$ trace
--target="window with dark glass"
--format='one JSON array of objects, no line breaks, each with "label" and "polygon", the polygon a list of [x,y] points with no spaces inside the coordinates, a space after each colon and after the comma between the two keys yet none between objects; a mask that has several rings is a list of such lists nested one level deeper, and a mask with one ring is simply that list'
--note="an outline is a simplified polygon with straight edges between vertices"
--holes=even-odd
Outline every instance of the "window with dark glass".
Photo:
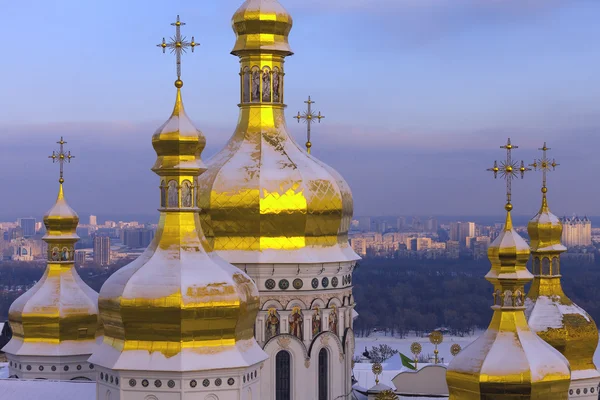
[{"label": "window with dark glass", "polygon": [[329,400],[328,393],[328,352],[324,347],[319,353],[318,379],[318,400]]},{"label": "window with dark glass", "polygon": [[276,357],[276,400],[291,400],[291,379],[290,354],[286,351],[280,351]]}]

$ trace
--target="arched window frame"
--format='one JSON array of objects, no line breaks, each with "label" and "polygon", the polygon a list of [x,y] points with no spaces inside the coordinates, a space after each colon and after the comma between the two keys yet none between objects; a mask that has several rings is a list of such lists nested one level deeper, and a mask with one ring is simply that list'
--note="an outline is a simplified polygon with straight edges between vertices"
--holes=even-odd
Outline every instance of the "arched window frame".
[{"label": "arched window frame", "polygon": [[[292,357],[291,353],[285,350],[280,350],[275,357],[275,400],[291,400],[292,384]],[[287,360],[282,358],[287,357]]]},{"label": "arched window frame", "polygon": [[317,370],[318,378],[318,400],[329,400],[329,386],[330,378],[329,373],[330,369],[330,356],[329,352],[327,348],[323,347],[319,352],[318,357],[318,366]]},{"label": "arched window frame", "polygon": [[[250,102],[255,103],[260,103],[262,95],[262,73],[261,69],[257,66],[252,66],[250,73],[250,92],[251,90],[250,98]],[[258,91],[255,97],[255,89],[257,82],[258,84]],[[255,73],[258,74],[258,82],[253,78],[255,77]]]},{"label": "arched window frame", "polygon": [[261,73],[261,101],[267,103],[272,102],[272,70],[267,66],[263,66]]},{"label": "arched window frame", "polygon": [[551,274],[550,269],[550,261],[548,257],[544,257],[542,260],[542,269],[541,271],[542,275],[549,275]]},{"label": "arched window frame", "polygon": [[241,74],[241,93],[242,91],[241,102],[244,103],[249,103],[251,98],[251,85],[250,68],[246,66],[242,69]]},{"label": "arched window frame", "polygon": [[[170,208],[179,208],[180,206],[180,195],[179,197],[180,188],[176,180],[171,180],[168,182],[167,191],[167,207]],[[173,205],[171,200],[175,200]],[[173,195],[172,192],[174,189],[175,193]]]},{"label": "arched window frame", "polygon": [[[194,204],[194,187],[191,181],[187,180],[182,181],[181,190],[181,207],[184,208],[192,208]],[[186,202],[187,199],[184,196],[184,195],[188,189],[189,191],[189,202]]]},{"label": "arched window frame", "polygon": [[552,274],[555,275],[560,275],[560,261],[558,256],[552,258]]}]

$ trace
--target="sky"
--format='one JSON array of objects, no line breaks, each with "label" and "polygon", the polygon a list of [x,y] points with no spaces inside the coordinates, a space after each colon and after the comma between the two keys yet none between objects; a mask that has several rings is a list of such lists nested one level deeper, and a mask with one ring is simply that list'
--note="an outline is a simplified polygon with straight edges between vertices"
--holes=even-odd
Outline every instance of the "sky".
[{"label": "sky", "polygon": [[[306,128],[290,118],[305,107],[304,101],[309,94],[326,119],[313,130],[313,154],[337,169],[346,179],[354,192],[355,215],[501,215],[504,202],[504,184],[484,170],[505,156],[499,148],[509,136],[518,147],[513,156],[531,163],[545,140],[552,149],[549,155],[562,164],[549,176],[549,204],[556,214],[600,215],[599,171],[600,119],[600,54],[598,50],[600,2],[591,0],[279,0],[295,18],[289,41],[295,54],[286,61],[286,95],[288,123],[293,136],[302,144]],[[186,111],[207,137],[206,160],[230,138],[237,121],[239,89],[238,60],[230,54],[235,38],[229,21],[242,0],[88,0],[25,0],[3,3],[0,18],[3,60],[0,64],[0,182],[0,220],[28,215],[41,216],[54,202],[58,169],[47,158],[62,134],[76,157],[66,168],[66,193],[69,204],[83,216],[96,213],[100,219],[157,214],[158,179],[150,170],[156,156],[151,146],[152,133],[169,115],[174,101],[175,62],[172,55],[162,53],[156,45],[173,34],[171,24],[178,13],[186,24],[181,31],[201,44],[194,53],[184,55],[182,73]],[[539,209],[541,174],[533,172],[513,185],[515,214],[532,215]]]}]

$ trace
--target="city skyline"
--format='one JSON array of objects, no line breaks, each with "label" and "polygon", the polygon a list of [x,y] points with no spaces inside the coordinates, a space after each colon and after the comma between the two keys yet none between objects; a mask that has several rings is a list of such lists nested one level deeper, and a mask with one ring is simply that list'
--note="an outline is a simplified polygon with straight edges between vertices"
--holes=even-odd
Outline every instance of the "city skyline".
[{"label": "city skyline", "polygon": [[[376,8],[363,1],[332,1],[315,12],[313,2],[283,2],[296,19],[290,38],[295,55],[288,60],[286,88],[287,120],[298,143],[304,143],[305,126],[291,119],[296,112],[304,109],[306,96],[310,94],[327,119],[313,131],[313,153],[345,175],[354,193],[355,215],[469,215],[502,215],[501,188],[485,172],[508,136],[520,147],[514,156],[531,163],[545,140],[562,166],[549,180],[549,201],[554,214],[600,215],[597,189],[593,186],[600,115],[594,108],[600,98],[600,89],[591,83],[600,65],[600,56],[588,50],[600,32],[594,20],[600,5],[587,0],[568,5],[557,1],[533,1],[489,4],[476,0],[442,1],[378,1]],[[17,189],[3,199],[0,219],[43,214],[55,195],[55,178],[47,163],[47,151],[62,134],[78,157],[66,176],[67,198],[81,214],[107,215],[117,208],[127,214],[155,215],[157,178],[149,171],[154,159],[150,139],[173,102],[174,67],[170,59],[153,46],[170,33],[162,28],[180,13],[183,20],[194,25],[184,32],[202,44],[194,57],[185,57],[183,97],[189,114],[208,139],[204,160],[221,148],[232,133],[237,118],[238,62],[229,54],[235,38],[227,21],[238,2],[229,0],[201,6],[186,0],[173,3],[173,16],[160,7],[139,7],[133,2],[120,6],[120,15],[114,15],[114,0],[91,7],[67,0],[53,8],[40,2],[29,12],[20,3],[7,4],[7,30],[20,31],[20,15],[26,15],[32,28],[23,31],[21,41],[35,43],[41,33],[69,46],[41,46],[33,52],[17,43],[5,43],[14,60],[0,68],[3,75],[28,77],[3,82],[3,92],[12,94],[0,99],[0,127],[4,135],[1,185]],[[535,215],[539,206],[540,178],[532,173],[514,186],[515,215]],[[376,67],[383,72],[358,80],[352,70],[370,71],[372,60],[382,60]],[[365,50],[367,57],[355,57],[356,48]],[[315,48],[312,36],[326,41]],[[363,26],[358,40],[354,27]],[[132,45],[119,45],[125,37]],[[335,32],[323,33],[331,25]]]}]

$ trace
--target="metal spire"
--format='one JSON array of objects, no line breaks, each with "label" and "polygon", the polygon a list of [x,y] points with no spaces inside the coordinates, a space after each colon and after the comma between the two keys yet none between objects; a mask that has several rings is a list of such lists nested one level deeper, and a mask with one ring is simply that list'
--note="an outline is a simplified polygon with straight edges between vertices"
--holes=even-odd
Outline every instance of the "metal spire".
[{"label": "metal spire", "polygon": [[496,160],[493,167],[486,170],[494,173],[494,178],[497,178],[498,172],[506,181],[506,189],[507,203],[505,208],[508,212],[512,210],[511,198],[512,190],[512,180],[518,176],[518,172],[523,179],[525,171],[530,171],[531,169],[526,167],[522,160],[519,167],[519,162],[512,160],[512,150],[519,147],[511,144],[510,138],[508,138],[506,145],[499,147],[502,149],[506,149],[506,160],[500,162],[500,166]]},{"label": "metal spire", "polygon": [[310,95],[307,101],[303,102],[309,105],[308,106],[307,111],[302,114],[298,112],[297,116],[293,116],[299,121],[304,120],[307,124],[307,138],[306,147],[308,154],[310,154],[312,145],[311,141],[311,122],[315,119],[320,123],[321,119],[326,117],[322,115],[320,111],[316,115],[312,110],[311,105],[316,102],[312,101]]},{"label": "metal spire", "polygon": [[67,142],[63,140],[62,135],[59,142],[55,142],[60,145],[60,146],[58,151],[53,151],[53,154],[48,157],[52,159],[53,163],[58,161],[60,168],[60,175],[59,182],[61,185],[64,183],[63,172],[63,166],[65,161],[70,163],[71,159],[76,156],[71,155],[71,151],[65,152],[64,146]]},{"label": "metal spire", "polygon": [[157,45],[157,46],[162,48],[164,54],[166,50],[169,47],[171,54],[175,53],[176,57],[177,73],[177,79],[176,86],[181,85],[183,84],[181,80],[181,57],[182,53],[186,53],[187,48],[191,48],[193,53],[195,46],[200,45],[194,41],[194,36],[192,36],[191,41],[187,41],[187,38],[185,36],[181,37],[181,26],[185,25],[185,23],[181,22],[178,14],[176,22],[170,24],[176,27],[176,31],[175,36],[170,38],[170,42],[166,42],[164,37],[162,43]]}]

